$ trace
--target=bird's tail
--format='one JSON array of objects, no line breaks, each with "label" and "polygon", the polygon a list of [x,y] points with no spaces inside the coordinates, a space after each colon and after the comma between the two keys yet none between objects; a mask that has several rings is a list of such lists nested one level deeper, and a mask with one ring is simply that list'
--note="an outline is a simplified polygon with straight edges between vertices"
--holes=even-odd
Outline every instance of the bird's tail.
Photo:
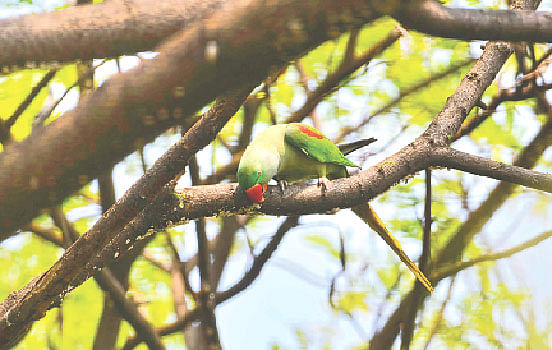
[{"label": "bird's tail", "polygon": [[378,139],[372,138],[366,138],[368,139],[364,139],[357,141],[349,143],[343,144],[338,145],[338,147],[343,154],[347,155],[358,149],[366,146],[376,141]]},{"label": "bird's tail", "polygon": [[431,283],[419,268],[413,263],[402,249],[399,242],[391,234],[385,227],[383,223],[367,202],[363,204],[359,205],[352,208],[353,212],[365,221],[373,230],[377,232],[380,236],[391,248],[399,257],[401,261],[405,264],[425,288],[431,293],[433,290]]}]

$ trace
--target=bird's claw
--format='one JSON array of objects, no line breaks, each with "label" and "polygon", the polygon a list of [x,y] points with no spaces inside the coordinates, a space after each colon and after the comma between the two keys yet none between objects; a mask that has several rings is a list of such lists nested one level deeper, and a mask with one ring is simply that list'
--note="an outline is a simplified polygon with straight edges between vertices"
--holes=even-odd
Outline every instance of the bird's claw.
[{"label": "bird's claw", "polygon": [[327,178],[323,177],[322,177],[318,179],[318,187],[321,187],[321,191],[322,197],[325,197],[326,195],[327,188],[327,184],[329,181]]},{"label": "bird's claw", "polygon": [[285,180],[280,180],[278,181],[280,189],[282,194],[284,193],[285,189],[287,186],[287,181]]}]

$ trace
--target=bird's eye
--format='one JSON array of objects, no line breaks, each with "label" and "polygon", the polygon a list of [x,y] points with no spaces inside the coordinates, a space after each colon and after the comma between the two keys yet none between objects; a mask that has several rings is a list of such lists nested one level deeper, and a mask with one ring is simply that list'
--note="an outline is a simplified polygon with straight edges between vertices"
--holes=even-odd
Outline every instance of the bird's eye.
[{"label": "bird's eye", "polygon": [[257,171],[257,176],[261,176],[262,175],[262,171],[260,170]]}]

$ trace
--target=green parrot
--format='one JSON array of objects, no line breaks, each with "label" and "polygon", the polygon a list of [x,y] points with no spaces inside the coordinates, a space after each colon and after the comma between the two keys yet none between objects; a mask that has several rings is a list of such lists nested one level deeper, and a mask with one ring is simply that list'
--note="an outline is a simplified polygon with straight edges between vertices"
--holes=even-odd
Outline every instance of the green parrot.
[{"label": "green parrot", "polygon": [[[346,166],[359,167],[345,157],[338,147],[316,129],[304,124],[294,123],[288,124],[274,125],[259,133],[247,148],[240,161],[237,176],[240,187],[245,191],[249,199],[256,204],[264,201],[263,195],[266,191],[268,182],[273,179],[283,182],[291,182],[308,179],[319,178],[319,185],[325,186],[325,181],[339,178],[348,177]],[[371,138],[342,146],[347,154],[376,140]]]},{"label": "green parrot", "polygon": [[[283,182],[318,178],[324,192],[326,181],[349,176],[345,167],[359,167],[343,155],[374,142],[374,138],[365,139],[349,144],[337,146],[316,129],[307,125],[299,123],[272,125],[257,135],[245,151],[240,161],[237,175],[240,188],[245,191],[249,200],[255,203],[262,203],[268,187],[268,182],[273,179]],[[402,250],[399,243],[390,233],[367,202],[352,209],[373,229],[379,234],[426,288],[431,292],[433,288],[426,277]]]}]

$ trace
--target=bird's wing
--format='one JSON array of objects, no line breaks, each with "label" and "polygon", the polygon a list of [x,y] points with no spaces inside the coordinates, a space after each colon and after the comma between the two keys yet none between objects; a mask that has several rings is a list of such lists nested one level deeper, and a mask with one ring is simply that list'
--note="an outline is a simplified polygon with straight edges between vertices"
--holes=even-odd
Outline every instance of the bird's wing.
[{"label": "bird's wing", "polygon": [[287,125],[285,136],[285,142],[301,150],[304,154],[321,162],[326,163],[331,163],[345,166],[358,167],[358,166],[345,157],[341,152],[337,146],[317,130],[307,125],[296,123]]}]

